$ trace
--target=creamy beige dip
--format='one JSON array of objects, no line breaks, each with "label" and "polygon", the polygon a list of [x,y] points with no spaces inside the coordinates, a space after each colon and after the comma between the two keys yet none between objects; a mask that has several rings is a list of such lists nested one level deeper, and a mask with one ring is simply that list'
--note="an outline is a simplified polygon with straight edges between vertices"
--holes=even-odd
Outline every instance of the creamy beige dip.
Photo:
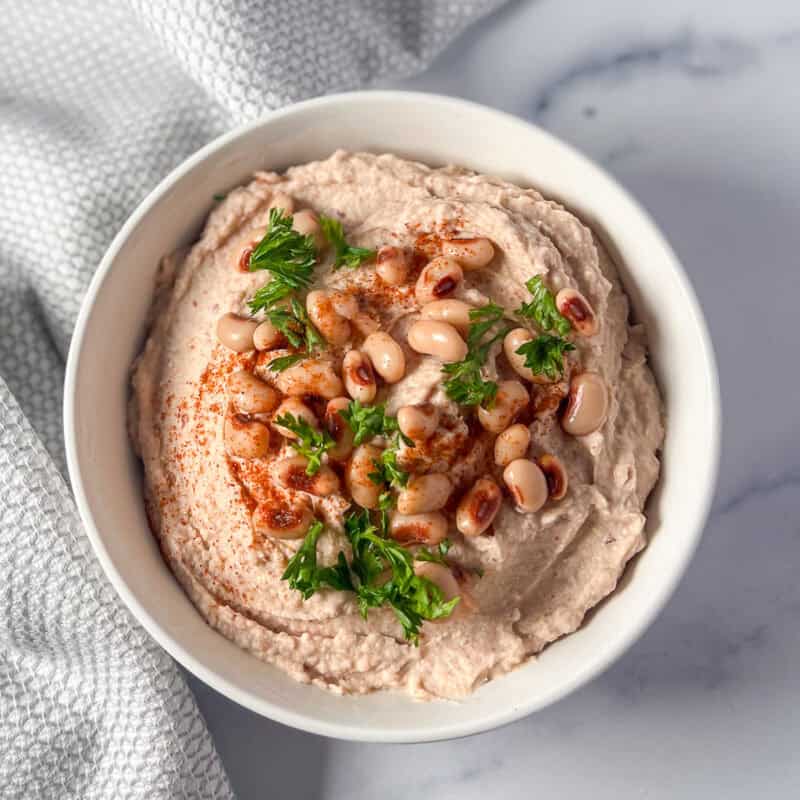
[{"label": "creamy beige dip", "polygon": [[[579,628],[588,610],[614,590],[629,560],[646,545],[644,505],[658,475],[663,428],[659,393],[647,363],[644,331],[628,322],[628,303],[613,264],[594,233],[570,212],[535,191],[455,167],[434,169],[393,156],[337,152],[330,159],[291,168],[284,174],[257,174],[249,184],[233,191],[212,211],[200,240],[187,251],[165,258],[160,272],[150,334],[134,368],[130,424],[133,442],[144,463],[146,505],[149,518],[168,564],[208,623],[234,642],[299,680],[345,694],[399,687],[418,697],[457,698],[528,660],[550,642]],[[263,353],[236,354],[217,343],[215,323],[226,311],[248,316],[246,301],[269,275],[239,269],[242,250],[263,237],[276,191],[290,195],[296,206],[341,219],[351,244],[376,248],[389,243],[415,250],[422,263],[436,253],[440,237],[488,236],[497,252],[486,269],[470,271],[454,296],[478,306],[490,299],[511,311],[530,299],[524,283],[539,274],[554,292],[566,286],[578,289],[590,302],[601,325],[596,336],[575,338],[574,362],[602,376],[609,389],[609,411],[603,427],[587,436],[567,436],[554,412],[522,415],[532,434],[530,454],[557,453],[570,479],[566,496],[534,513],[521,513],[505,501],[489,533],[468,539],[451,529],[448,559],[455,567],[472,602],[449,620],[424,624],[419,647],[407,643],[391,610],[375,609],[363,620],[350,593],[322,590],[306,601],[280,577],[301,542],[254,536],[250,518],[256,504],[278,500],[292,505],[298,493],[274,485],[273,456],[252,462],[227,456],[222,441],[227,376],[244,366],[275,385]],[[409,350],[404,333],[419,314],[412,287],[385,287],[372,264],[331,272],[329,253],[317,268],[314,288],[343,288],[406,349],[407,371],[402,381],[379,389],[392,414],[403,404],[432,402],[457,419],[459,409],[443,393],[440,362]],[[453,453],[425,468],[449,473],[463,493],[480,474],[502,475],[491,459],[491,437],[463,423],[452,428]],[[349,499],[335,495],[311,500],[315,514],[329,525],[319,544],[319,561],[332,563],[344,537],[336,531]],[[514,377],[497,345],[487,365],[488,376]],[[548,389],[531,386],[534,408]]]}]

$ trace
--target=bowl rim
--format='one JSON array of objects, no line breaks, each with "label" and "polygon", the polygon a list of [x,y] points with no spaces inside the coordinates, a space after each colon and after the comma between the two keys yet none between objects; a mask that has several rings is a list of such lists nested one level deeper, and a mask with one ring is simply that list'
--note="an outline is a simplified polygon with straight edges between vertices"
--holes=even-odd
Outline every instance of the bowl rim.
[{"label": "bowl rim", "polygon": [[[139,623],[169,655],[206,684],[238,704],[272,720],[308,732],[344,740],[378,742],[421,742],[463,737],[501,727],[552,704],[601,674],[642,635],[662,610],[680,582],[699,543],[709,515],[718,476],[721,438],[721,417],[719,379],[713,347],[705,318],[685,270],[650,214],[608,172],[572,146],[538,126],[512,114],[476,102],[436,93],[392,90],[363,90],[333,94],[302,101],[261,115],[258,119],[238,126],[212,140],[171,170],[142,200],[112,240],[90,282],[83,299],[70,342],[64,381],[63,420],[67,466],[73,494],[85,531],[94,552],[112,586]],[[83,480],[75,426],[77,378],[87,326],[97,296],[126,240],[152,208],[169,190],[209,156],[245,135],[276,121],[302,112],[354,102],[433,104],[440,111],[450,109],[491,115],[522,131],[533,132],[567,154],[592,176],[606,180],[638,215],[638,220],[661,245],[683,294],[684,301],[699,334],[710,406],[709,450],[703,499],[698,505],[695,530],[674,565],[671,576],[660,587],[646,612],[606,651],[542,699],[510,703],[493,714],[482,714],[476,721],[423,728],[363,727],[340,722],[330,723],[302,713],[279,707],[261,696],[244,689],[209,668],[167,633],[138,601],[115,566],[94,521]]]}]

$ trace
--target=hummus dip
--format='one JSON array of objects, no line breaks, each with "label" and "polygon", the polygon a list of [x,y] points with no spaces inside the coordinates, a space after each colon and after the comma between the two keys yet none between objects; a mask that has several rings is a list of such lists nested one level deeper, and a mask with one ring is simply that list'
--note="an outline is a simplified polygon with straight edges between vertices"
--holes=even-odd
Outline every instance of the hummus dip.
[{"label": "hummus dip", "polygon": [[[663,429],[660,395],[649,367],[643,328],[629,321],[628,303],[614,265],[596,235],[567,209],[532,190],[453,166],[435,169],[390,155],[338,152],[326,160],[289,168],[285,174],[261,173],[217,203],[197,244],[163,259],[148,339],[133,368],[130,431],[144,466],[145,501],[150,522],[168,564],[206,621],[230,640],[300,681],[345,694],[397,688],[420,698],[458,698],[529,660],[549,643],[579,628],[589,610],[614,590],[629,560],[646,545],[644,506],[658,476]],[[376,601],[363,616],[357,591],[286,579],[301,557],[316,552],[316,570],[336,563],[356,558],[342,522],[356,504],[367,508],[358,518],[408,557],[413,568],[400,593],[423,588],[422,620],[404,627],[393,603]],[[290,268],[306,275],[288,296],[250,305],[280,271],[279,222],[303,232],[302,246],[317,254],[311,267],[295,254]],[[354,448],[351,397],[361,410],[382,404],[383,421]],[[497,308],[481,337],[468,310]],[[306,438],[274,421],[288,412],[297,425],[306,420]],[[386,561],[373,585],[379,588],[394,575]]]}]

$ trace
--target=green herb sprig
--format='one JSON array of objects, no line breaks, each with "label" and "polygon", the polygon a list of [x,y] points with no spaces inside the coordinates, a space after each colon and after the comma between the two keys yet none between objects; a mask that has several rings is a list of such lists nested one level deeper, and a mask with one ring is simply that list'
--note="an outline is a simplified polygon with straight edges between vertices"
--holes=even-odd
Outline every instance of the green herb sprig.
[{"label": "green herb sprig", "polygon": [[312,427],[305,419],[296,417],[288,412],[274,419],[274,424],[285,428],[293,432],[298,438],[292,442],[292,447],[309,461],[305,472],[309,475],[315,475],[321,467],[323,455],[334,446],[335,442],[331,436],[326,430],[322,430]]},{"label": "green herb sprig", "polygon": [[342,267],[355,268],[375,257],[376,252],[372,249],[352,246],[347,243],[342,223],[330,217],[321,216],[319,222],[323,234],[334,250],[334,262],[333,269],[336,270]]},{"label": "green herb sprig", "polygon": [[443,365],[442,371],[451,377],[444,383],[445,394],[460,405],[491,407],[497,394],[498,386],[496,382],[484,380],[482,373],[482,367],[487,360],[490,349],[494,343],[503,338],[509,329],[503,329],[488,338],[484,338],[504,316],[504,309],[495,303],[491,302],[483,307],[471,310],[469,314],[471,322],[468,332],[467,341],[468,350],[467,355],[463,361]]},{"label": "green herb sprig", "polygon": [[533,320],[539,329],[543,332],[553,332],[563,337],[569,334],[571,327],[570,322],[558,311],[553,293],[544,284],[541,276],[535,276],[526,282],[526,286],[533,297],[530,302],[524,303],[516,310],[516,314],[521,317]]},{"label": "green herb sprig", "polygon": [[564,372],[564,357],[565,353],[576,349],[574,345],[561,337],[548,334],[541,334],[521,345],[515,352],[525,356],[525,366],[529,368],[535,373],[544,375],[555,382]]}]

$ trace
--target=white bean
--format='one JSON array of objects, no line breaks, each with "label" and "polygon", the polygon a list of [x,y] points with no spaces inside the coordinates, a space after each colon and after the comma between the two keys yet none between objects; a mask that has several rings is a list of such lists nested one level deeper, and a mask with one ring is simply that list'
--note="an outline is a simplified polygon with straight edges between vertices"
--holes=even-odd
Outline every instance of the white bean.
[{"label": "white bean", "polygon": [[561,425],[564,431],[574,436],[583,436],[592,433],[601,427],[605,421],[607,415],[609,402],[607,387],[603,379],[599,374],[592,372],[584,372],[574,376],[571,380],[568,404],[561,419]]},{"label": "white bean", "polygon": [[277,374],[276,382],[278,389],[284,394],[292,396],[302,396],[307,395],[318,396],[328,399],[339,396],[343,393],[343,387],[341,379],[336,375],[330,362],[321,359],[307,358]]},{"label": "white bean", "polygon": [[377,389],[375,377],[370,359],[365,353],[357,350],[349,350],[343,358],[342,375],[345,388],[352,398],[363,403],[370,403],[374,400]]},{"label": "white bean", "polygon": [[299,539],[304,537],[309,529],[314,519],[313,512],[308,504],[295,502],[290,506],[281,505],[272,503],[257,506],[252,516],[251,523],[255,534],[264,537],[283,539]]},{"label": "white bean", "polygon": [[455,327],[463,337],[467,334],[470,322],[469,312],[475,307],[459,299],[450,299],[438,300],[428,303],[422,307],[421,312],[422,318],[448,323]]},{"label": "white bean", "polygon": [[229,455],[247,459],[253,459],[265,457],[269,450],[270,435],[268,425],[240,414],[231,414],[226,417],[223,428],[223,438],[226,451]]},{"label": "white bean", "polygon": [[573,328],[583,336],[592,336],[597,332],[598,326],[596,315],[588,301],[580,292],[574,289],[566,288],[559,291],[555,299],[556,305],[560,313],[569,320]]},{"label": "white bean", "polygon": [[526,425],[516,424],[509,427],[500,433],[495,441],[494,450],[495,463],[499,466],[505,467],[514,460],[524,457],[527,452],[531,438],[530,430]]},{"label": "white bean", "polygon": [[362,444],[355,448],[345,470],[345,480],[347,488],[354,502],[363,508],[374,509],[378,508],[379,498],[382,491],[382,486],[373,482],[369,475],[377,470],[375,462],[380,462],[382,449],[370,444]]},{"label": "white bean", "polygon": [[388,383],[393,384],[404,378],[406,365],[405,356],[401,347],[388,333],[378,331],[369,335],[362,344],[362,349],[369,357],[376,372]]},{"label": "white bean", "polygon": [[515,380],[500,381],[494,404],[490,410],[478,406],[478,419],[482,426],[487,430],[493,433],[499,433],[504,430],[510,425],[514,418],[529,402],[528,392],[520,382]]},{"label": "white bean", "polygon": [[329,343],[338,346],[347,342],[351,335],[351,328],[348,319],[340,314],[335,310],[332,298],[329,293],[323,290],[312,290],[306,297],[306,310],[311,321]]},{"label": "white bean", "polygon": [[479,536],[487,530],[492,523],[502,504],[502,492],[494,480],[487,476],[478,479],[459,503],[456,514],[456,525],[458,529],[464,536],[471,537]]},{"label": "white bean", "polygon": [[256,320],[242,318],[232,313],[228,313],[220,317],[217,323],[216,332],[218,340],[226,347],[236,352],[246,352],[254,349],[254,333],[259,324]]},{"label": "white bean", "polygon": [[423,319],[415,322],[410,326],[407,336],[409,346],[416,352],[434,356],[445,362],[455,362],[463,360],[467,353],[467,346],[454,327],[448,323]]},{"label": "white bean", "polygon": [[246,370],[240,370],[231,374],[227,383],[228,395],[238,412],[245,414],[251,414],[268,413],[278,406],[280,399],[280,394],[271,386],[252,373]]},{"label": "white bean", "polygon": [[282,401],[274,413],[272,423],[273,428],[284,437],[290,439],[297,439],[296,434],[289,429],[275,423],[275,420],[283,415],[290,414],[296,418],[305,420],[308,424],[314,428],[318,428],[318,421],[313,411],[298,397],[288,397]]},{"label": "white bean", "polygon": [[482,237],[444,240],[442,244],[442,251],[443,255],[454,259],[466,270],[478,269],[487,266],[494,256],[494,247],[489,239]]},{"label": "white bean", "polygon": [[402,248],[394,246],[384,246],[378,250],[376,258],[376,272],[385,283],[395,286],[401,285],[406,282],[410,266],[409,254]]},{"label": "white bean", "polygon": [[544,474],[538,465],[532,461],[525,459],[517,459],[506,466],[503,473],[503,479],[517,506],[521,510],[527,512],[536,512],[544,505],[548,498],[548,485]]},{"label": "white bean", "polygon": [[424,404],[402,406],[398,411],[396,417],[401,432],[413,441],[425,441],[434,434],[438,426],[440,418],[440,409],[429,402]]},{"label": "white bean", "polygon": [[303,235],[312,237],[317,250],[320,251],[325,247],[326,240],[322,232],[317,214],[312,209],[304,209],[293,214],[293,220],[292,229]]},{"label": "white bean", "polygon": [[326,409],[324,422],[327,430],[334,440],[335,444],[328,452],[329,458],[335,461],[344,461],[349,457],[353,449],[354,433],[340,412],[349,406],[350,399],[346,397],[338,397],[329,400]]},{"label": "white bean", "polygon": [[450,295],[456,290],[463,280],[463,271],[460,265],[452,259],[438,257],[429,262],[419,275],[415,288],[415,296],[418,302],[422,305],[444,298]]},{"label": "white bean", "polygon": [[253,334],[253,340],[255,348],[260,351],[266,351],[274,349],[282,345],[284,338],[282,333],[268,320],[263,320],[256,328]]},{"label": "white bean", "polygon": [[561,500],[566,494],[568,486],[568,478],[566,470],[561,461],[554,455],[546,453],[536,458],[536,462],[544,474],[547,483],[549,498],[552,500]]},{"label": "white bean", "polygon": [[399,493],[397,499],[397,510],[402,514],[417,514],[438,511],[445,506],[454,486],[447,475],[438,473],[429,474],[416,476],[410,478],[406,486]]},{"label": "white bean", "polygon": [[305,456],[297,455],[279,461],[275,466],[275,475],[278,481],[286,488],[304,492],[323,497],[339,492],[340,487],[339,478],[331,468],[323,464],[315,474],[310,476],[307,472],[308,460]]},{"label": "white bean", "polygon": [[405,514],[394,512],[390,515],[389,534],[395,540],[406,544],[415,543],[430,545],[435,545],[444,540],[447,535],[448,525],[446,517],[438,512],[431,512],[415,514]]},{"label": "white bean", "polygon": [[533,339],[533,334],[527,329],[523,327],[519,327],[510,331],[504,338],[503,343],[503,347],[504,353],[509,364],[516,373],[525,380],[533,382],[535,378],[533,371],[525,365],[526,357],[516,352],[522,345]]}]

